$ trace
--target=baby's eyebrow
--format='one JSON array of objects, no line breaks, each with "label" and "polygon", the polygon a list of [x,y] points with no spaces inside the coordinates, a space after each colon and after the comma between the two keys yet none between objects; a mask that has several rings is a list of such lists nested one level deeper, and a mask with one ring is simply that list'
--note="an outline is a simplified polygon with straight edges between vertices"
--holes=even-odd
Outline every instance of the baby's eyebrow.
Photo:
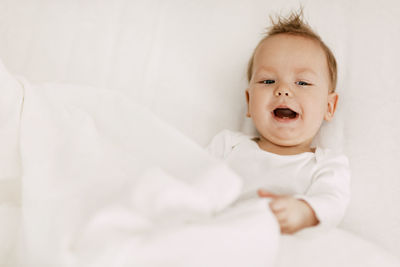
[{"label": "baby's eyebrow", "polygon": [[257,72],[274,72],[276,71],[274,67],[265,66],[257,68]]},{"label": "baby's eyebrow", "polygon": [[254,73],[254,74],[261,75],[265,75],[272,74],[276,73],[275,69],[270,67],[263,67],[256,69]]},{"label": "baby's eyebrow", "polygon": [[318,74],[313,70],[309,68],[308,68],[304,67],[306,68],[301,68],[295,69],[295,72],[296,74],[309,73],[313,75],[318,76]]}]

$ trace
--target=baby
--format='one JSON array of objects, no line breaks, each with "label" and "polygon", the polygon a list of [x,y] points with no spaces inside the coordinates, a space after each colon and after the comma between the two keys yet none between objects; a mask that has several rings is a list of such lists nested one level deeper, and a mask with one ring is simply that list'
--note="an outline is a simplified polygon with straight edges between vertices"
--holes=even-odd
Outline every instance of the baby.
[{"label": "baby", "polygon": [[293,233],[304,228],[318,225],[330,227],[336,226],[342,219],[350,198],[350,174],[347,157],[323,147],[312,147],[312,142],[323,122],[332,120],[337,106],[338,95],[335,91],[337,76],[336,60],[333,54],[320,38],[302,19],[302,11],[274,21],[266,36],[257,45],[249,62],[247,74],[248,78],[248,87],[246,91],[247,117],[251,117],[259,136],[249,136],[242,133],[225,130],[215,136],[208,147],[208,151],[215,156],[225,160],[244,180],[243,196],[256,196],[270,198],[269,207],[277,218],[282,233]]}]

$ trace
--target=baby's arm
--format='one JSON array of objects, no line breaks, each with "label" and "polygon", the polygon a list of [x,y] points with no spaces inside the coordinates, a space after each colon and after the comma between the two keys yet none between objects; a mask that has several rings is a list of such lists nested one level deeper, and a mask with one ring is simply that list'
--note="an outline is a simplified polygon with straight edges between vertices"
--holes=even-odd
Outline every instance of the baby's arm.
[{"label": "baby's arm", "polygon": [[272,211],[276,217],[278,221],[280,226],[281,232],[287,234],[291,234],[296,232],[304,228],[314,226],[319,223],[314,211],[311,207],[306,201],[297,199],[291,196],[285,195],[279,195],[273,194],[263,190],[258,190],[258,196],[263,197],[271,198],[269,205]]},{"label": "baby's arm", "polygon": [[283,195],[276,195],[265,192],[259,192],[259,196],[273,198],[270,203],[271,209],[278,219],[283,233],[293,233],[303,228],[319,224],[324,227],[333,227],[339,224],[343,217],[350,198],[350,172],[347,158],[343,155],[330,151],[326,151],[323,155],[318,157],[319,165],[317,170],[313,175],[312,183],[304,194],[291,196]]}]

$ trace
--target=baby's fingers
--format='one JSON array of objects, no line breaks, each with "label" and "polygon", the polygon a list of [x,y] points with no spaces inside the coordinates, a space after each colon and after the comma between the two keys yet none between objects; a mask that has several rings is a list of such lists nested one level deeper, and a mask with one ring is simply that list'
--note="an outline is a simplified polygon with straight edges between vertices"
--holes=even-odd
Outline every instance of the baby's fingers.
[{"label": "baby's fingers", "polygon": [[276,218],[281,226],[283,225],[287,225],[288,223],[288,217],[286,213],[284,212],[273,212]]},{"label": "baby's fingers", "polygon": [[274,194],[262,189],[259,189],[257,192],[259,197],[272,198],[276,198],[280,196],[275,194]]},{"label": "baby's fingers", "polygon": [[273,199],[269,204],[270,207],[273,212],[280,212],[285,210],[287,205],[286,206],[286,202],[284,198],[276,198],[278,199]]},{"label": "baby's fingers", "polygon": [[294,233],[295,231],[295,230],[292,224],[289,219],[287,212],[283,211],[279,212],[274,212],[274,214],[279,224],[281,233],[288,234]]},{"label": "baby's fingers", "polygon": [[298,229],[294,228],[288,224],[282,224],[284,225],[280,225],[280,227],[281,233],[286,234],[292,234],[296,232],[297,230]]},{"label": "baby's fingers", "polygon": [[280,227],[281,234],[282,233],[289,233],[291,229],[288,219],[287,214],[286,214],[283,212],[279,212],[275,213],[274,211],[274,214],[277,220]]}]

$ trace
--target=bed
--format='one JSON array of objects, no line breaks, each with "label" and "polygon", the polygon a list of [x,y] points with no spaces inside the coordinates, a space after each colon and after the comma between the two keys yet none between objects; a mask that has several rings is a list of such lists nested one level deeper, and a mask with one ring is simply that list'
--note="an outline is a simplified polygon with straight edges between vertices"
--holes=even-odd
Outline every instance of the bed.
[{"label": "bed", "polygon": [[307,20],[333,50],[339,63],[338,92],[340,96],[337,116],[331,123],[323,126],[316,141],[323,145],[342,149],[350,159],[352,175],[352,199],[343,222],[336,228],[328,231],[317,227],[304,230],[294,235],[280,235],[274,218],[267,210],[267,200],[253,199],[244,203],[235,203],[241,185],[240,178],[222,163],[207,155],[204,148],[215,134],[224,128],[252,133],[253,127],[245,115],[246,63],[269,21],[269,16],[299,8],[299,1],[226,1],[141,0],[131,1],[87,1],[3,0],[0,4],[0,93],[0,159],[0,265],[7,266],[254,266],[400,266],[400,177],[399,119],[396,115],[400,102],[398,67],[400,39],[400,5],[395,1],[301,1]]}]

